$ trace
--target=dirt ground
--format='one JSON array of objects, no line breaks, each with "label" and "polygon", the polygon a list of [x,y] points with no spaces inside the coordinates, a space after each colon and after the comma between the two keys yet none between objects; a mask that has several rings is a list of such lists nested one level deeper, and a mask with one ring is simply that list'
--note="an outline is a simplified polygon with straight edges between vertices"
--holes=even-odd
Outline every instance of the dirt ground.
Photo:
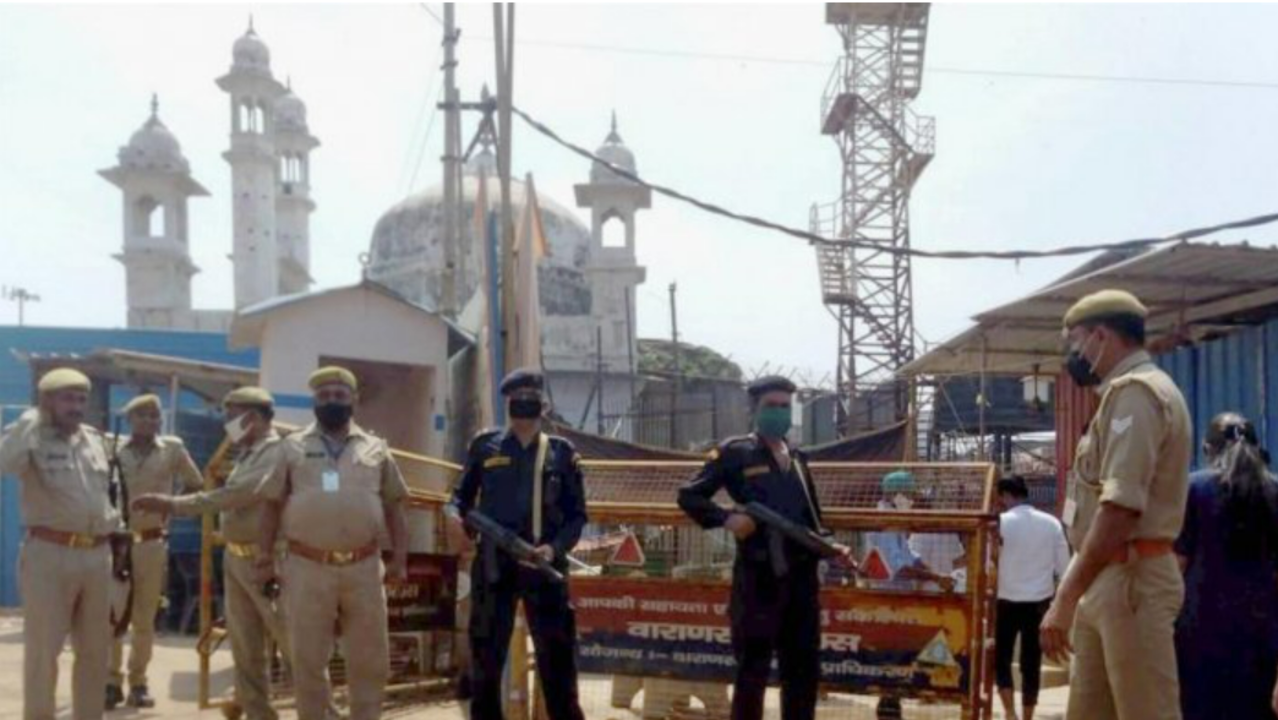
[{"label": "dirt ground", "polygon": [[[215,720],[224,717],[219,710],[198,710],[198,660],[193,639],[184,637],[161,637],[157,641],[151,669],[151,691],[157,701],[156,709],[148,710],[118,709],[107,717],[128,720],[159,718],[177,720]],[[22,718],[22,621],[19,615],[7,614],[0,617],[0,720]],[[611,679],[593,676],[582,679],[581,692],[584,709],[589,720],[642,720],[643,694],[635,698],[630,710],[611,707]],[[874,700],[870,698],[836,695],[823,700],[818,712],[818,720],[874,720]],[[420,718],[424,720],[462,720],[462,711],[456,702],[438,702],[430,705],[392,705],[384,714],[386,718]],[[213,697],[222,697],[229,693],[232,684],[230,650],[224,647],[215,654],[211,676],[211,689]],[[1045,720],[1063,720],[1067,688],[1059,687],[1042,691],[1038,718]],[[70,717],[70,693],[71,655],[68,649],[62,656],[58,692],[59,720]],[[906,702],[906,720],[947,720],[958,717],[957,711],[947,707],[920,705]],[[767,720],[780,720],[776,692],[771,692],[768,701]],[[281,720],[293,720],[297,717],[290,709],[282,708]],[[995,718],[1002,718],[1001,712],[995,711]],[[694,711],[686,717],[698,717]]]}]

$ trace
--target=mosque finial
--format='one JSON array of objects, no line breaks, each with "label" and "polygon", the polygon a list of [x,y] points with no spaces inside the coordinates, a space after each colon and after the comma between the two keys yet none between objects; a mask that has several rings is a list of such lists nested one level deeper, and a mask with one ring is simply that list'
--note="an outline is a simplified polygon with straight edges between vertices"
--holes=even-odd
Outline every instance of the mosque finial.
[{"label": "mosque finial", "polygon": [[617,130],[617,117],[615,109],[612,111],[611,124],[611,130],[605,141],[606,143],[617,144],[623,144]]},{"label": "mosque finial", "polygon": [[248,23],[248,31],[247,29],[248,34],[255,34],[254,23],[254,18],[252,13],[250,13]]},{"label": "mosque finial", "polygon": [[286,76],[286,89],[290,92],[292,91],[291,82],[291,75],[287,75],[289,76]]},{"label": "mosque finial", "polygon": [[153,92],[151,100],[151,119],[158,119],[158,94]]}]

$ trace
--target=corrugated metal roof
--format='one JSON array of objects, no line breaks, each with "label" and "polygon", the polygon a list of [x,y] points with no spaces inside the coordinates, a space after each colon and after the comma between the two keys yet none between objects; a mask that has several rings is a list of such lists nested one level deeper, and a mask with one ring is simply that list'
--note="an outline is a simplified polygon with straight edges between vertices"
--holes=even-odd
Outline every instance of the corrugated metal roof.
[{"label": "corrugated metal roof", "polygon": [[1062,358],[1061,319],[1068,308],[1083,296],[1107,288],[1123,288],[1138,296],[1150,309],[1148,328],[1151,337],[1166,335],[1183,323],[1194,337],[1223,327],[1254,323],[1277,313],[1266,309],[1278,304],[1278,249],[1247,246],[1182,243],[1150,251],[1077,276],[1071,276],[1019,300],[985,311],[974,318],[977,324],[900,369],[902,375],[962,375],[978,373],[1029,375],[1039,366],[1055,370]]}]

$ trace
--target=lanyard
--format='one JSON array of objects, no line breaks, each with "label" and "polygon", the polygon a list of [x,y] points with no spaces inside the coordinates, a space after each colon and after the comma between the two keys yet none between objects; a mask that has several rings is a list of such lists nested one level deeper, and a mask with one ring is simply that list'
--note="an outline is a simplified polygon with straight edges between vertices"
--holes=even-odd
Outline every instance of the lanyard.
[{"label": "lanyard", "polygon": [[538,447],[534,464],[533,475],[532,533],[534,542],[539,542],[541,537],[543,513],[542,502],[542,489],[545,463],[549,443],[544,433],[539,433],[537,439]]},{"label": "lanyard", "polygon": [[349,443],[350,436],[339,442],[332,441],[325,435],[321,434],[320,437],[324,446],[327,455],[332,465],[337,466],[342,454]]}]

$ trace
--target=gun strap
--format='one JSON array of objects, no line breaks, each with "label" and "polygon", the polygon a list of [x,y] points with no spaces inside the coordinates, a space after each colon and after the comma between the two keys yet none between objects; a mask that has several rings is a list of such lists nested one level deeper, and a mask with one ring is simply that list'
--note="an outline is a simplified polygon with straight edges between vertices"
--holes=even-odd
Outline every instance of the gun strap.
[{"label": "gun strap", "polygon": [[815,524],[815,528],[819,534],[824,532],[820,517],[813,501],[807,475],[802,463],[797,456],[792,455],[791,462],[794,467],[797,474]]},{"label": "gun strap", "polygon": [[543,494],[544,470],[549,443],[545,433],[539,433],[537,439],[538,447],[535,459],[533,473],[532,534],[534,547],[541,542],[543,518]]}]

